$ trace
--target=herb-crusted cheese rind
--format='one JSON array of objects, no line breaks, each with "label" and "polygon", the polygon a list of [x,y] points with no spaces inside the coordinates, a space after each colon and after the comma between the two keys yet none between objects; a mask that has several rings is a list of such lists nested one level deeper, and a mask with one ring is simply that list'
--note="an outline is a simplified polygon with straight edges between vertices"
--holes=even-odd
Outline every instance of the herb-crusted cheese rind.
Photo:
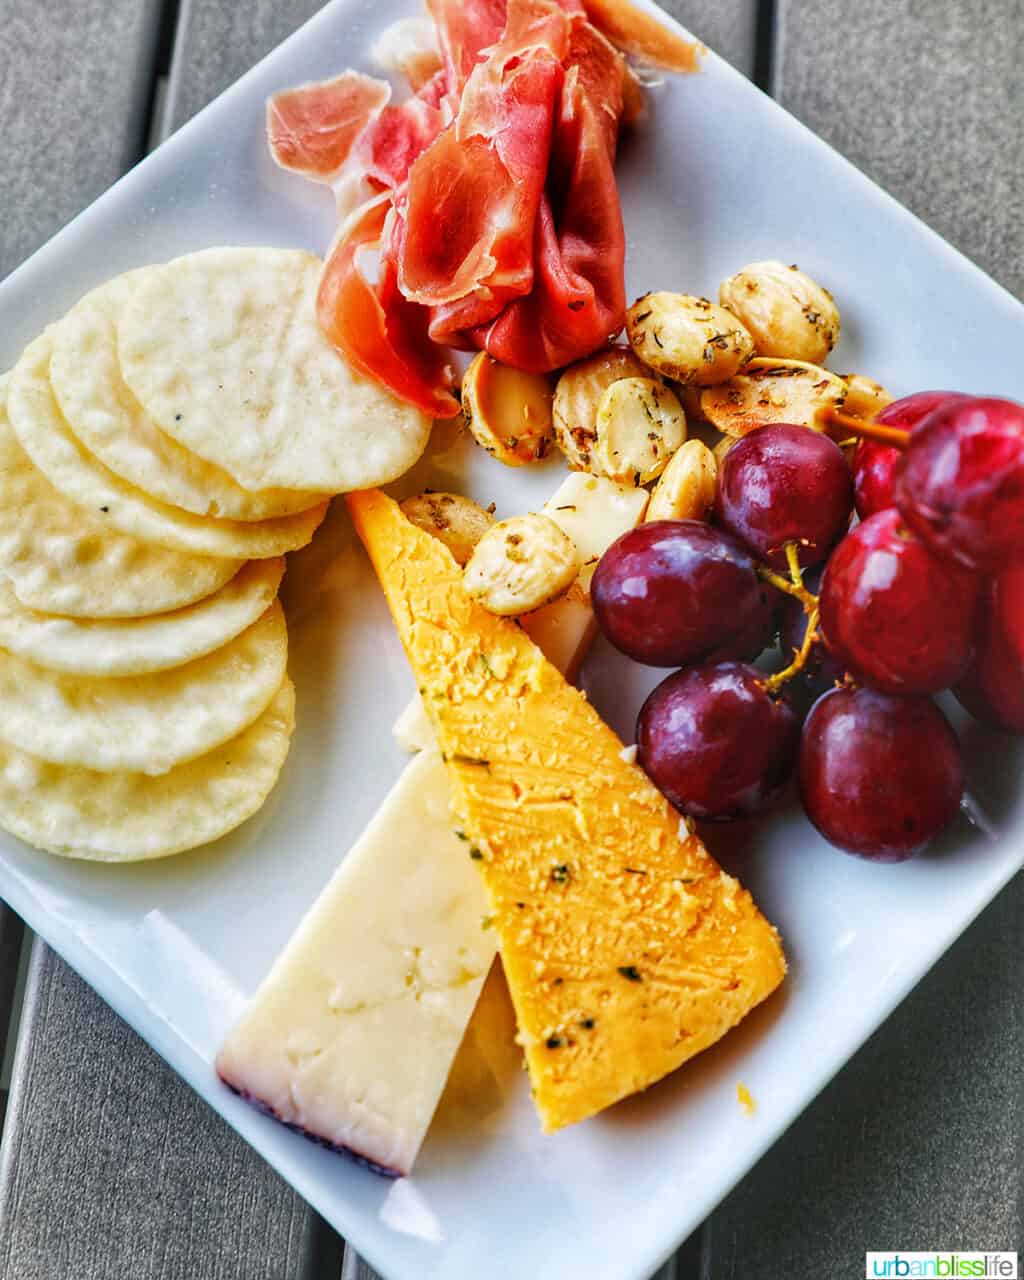
[{"label": "herb-crusted cheese rind", "polygon": [[621,757],[622,744],[578,691],[569,685],[519,628],[476,605],[462,587],[461,572],[446,548],[404,519],[396,504],[376,490],[348,496],[353,519],[374,564],[448,763],[455,809],[477,850],[543,1129],[549,1132],[589,1116],[654,1082],[717,1040],[780,984],[786,964],[778,936],[737,881],[723,872],[638,767]]}]

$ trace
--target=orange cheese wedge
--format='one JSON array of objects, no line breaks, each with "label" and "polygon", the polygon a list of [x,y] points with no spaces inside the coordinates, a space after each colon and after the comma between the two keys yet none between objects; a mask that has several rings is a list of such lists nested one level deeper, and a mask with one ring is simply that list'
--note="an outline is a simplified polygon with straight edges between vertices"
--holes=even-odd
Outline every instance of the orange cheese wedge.
[{"label": "orange cheese wedge", "polygon": [[736,880],[724,873],[640,769],[623,756],[623,745],[579,691],[567,683],[518,625],[484,611],[463,590],[461,570],[444,545],[406,520],[395,502],[372,489],[347,496],[355,524],[375,567],[449,769],[455,813],[481,870],[542,1126],[547,1133],[583,1119],[652,1084],[725,1034],[780,984],[787,968],[778,935]]}]

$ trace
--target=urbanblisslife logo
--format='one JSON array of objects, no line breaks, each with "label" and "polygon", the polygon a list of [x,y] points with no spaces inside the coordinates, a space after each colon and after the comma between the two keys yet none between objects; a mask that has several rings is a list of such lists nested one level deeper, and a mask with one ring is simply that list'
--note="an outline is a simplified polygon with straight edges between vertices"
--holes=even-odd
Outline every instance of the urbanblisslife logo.
[{"label": "urbanblisslife logo", "polygon": [[918,1277],[933,1280],[1018,1280],[1018,1256],[1016,1252],[932,1252],[870,1252],[866,1254],[866,1277],[890,1280],[913,1280]]}]

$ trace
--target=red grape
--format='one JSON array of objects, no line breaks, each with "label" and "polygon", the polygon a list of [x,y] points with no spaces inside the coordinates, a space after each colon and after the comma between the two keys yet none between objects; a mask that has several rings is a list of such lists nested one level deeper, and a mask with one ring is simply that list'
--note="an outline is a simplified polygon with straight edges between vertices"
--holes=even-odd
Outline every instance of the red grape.
[{"label": "red grape", "polygon": [[835,550],[825,570],[820,601],[821,621],[826,643],[839,662],[858,680],[887,693],[908,695],[929,693],[951,686],[964,674],[971,656],[978,592],[973,578],[955,565],[938,560],[904,527],[899,511],[889,510],[878,513],[856,527]]},{"label": "red grape", "polygon": [[[856,446],[853,462],[855,504],[858,515],[863,519],[894,505],[893,474],[901,453],[899,449],[862,438]],[[881,424],[913,431],[935,409],[946,402],[965,398],[959,393],[944,391],[923,391],[893,402],[877,415],[876,421]]]},{"label": "red grape", "polygon": [[800,784],[806,815],[828,841],[849,853],[879,861],[902,861],[922,851],[956,816],[963,791],[962,765],[958,740],[948,720],[931,700],[895,698],[867,688],[853,689],[843,687],[824,695],[815,705],[805,723],[800,750]]},{"label": "red grape", "polygon": [[[820,695],[843,680],[846,674],[844,668],[826,646],[819,632],[818,639],[814,642],[804,667],[783,686],[784,694],[800,713],[805,714]],[[802,646],[806,634],[808,616],[800,600],[792,596],[786,596],[781,614],[779,643],[784,661],[788,665]],[[804,577],[804,585],[813,595],[818,593],[823,570],[822,566],[815,566]]]},{"label": "red grape", "polygon": [[937,553],[953,558],[970,567],[994,571],[1021,554],[1024,544],[1024,406],[1003,399],[966,397],[936,409],[912,436],[895,474],[895,499],[908,525]]},{"label": "red grape", "polygon": [[1019,562],[1004,571],[989,583],[980,616],[980,632],[974,664],[955,690],[959,702],[975,717],[1017,733],[1024,733],[1024,562]]},{"label": "red grape", "polygon": [[640,712],[637,727],[638,761],[663,793],[681,812],[703,819],[723,820],[757,812],[780,790],[792,772],[798,744],[798,722],[791,706],[767,693],[763,674],[745,663],[727,662],[697,667],[672,674],[651,693]]},{"label": "red grape", "polygon": [[751,554],[729,534],[694,520],[649,522],[621,536],[602,556],[592,580],[591,597],[598,624],[613,645],[637,661],[655,666],[680,666],[698,662],[717,651],[754,646],[750,636],[763,624],[765,606],[760,578]]},{"label": "red grape", "polygon": [[753,662],[768,648],[775,644],[778,636],[781,614],[785,602],[791,598],[766,581],[761,581],[759,585],[758,607],[750,622],[743,630],[702,660],[705,664],[729,661]]},{"label": "red grape", "polygon": [[800,564],[806,566],[824,559],[833,543],[847,529],[853,506],[852,476],[840,448],[830,439],[805,427],[786,424],[772,424],[754,429],[728,451],[719,470],[715,511],[718,522],[737,536],[773,567],[786,568],[785,543],[797,542]]}]

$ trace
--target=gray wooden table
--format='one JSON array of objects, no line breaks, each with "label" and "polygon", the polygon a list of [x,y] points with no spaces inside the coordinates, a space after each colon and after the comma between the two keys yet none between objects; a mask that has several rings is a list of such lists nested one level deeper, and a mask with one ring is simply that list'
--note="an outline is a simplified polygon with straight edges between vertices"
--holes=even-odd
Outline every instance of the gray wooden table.
[{"label": "gray wooden table", "polygon": [[[124,1026],[80,980],[0,904],[0,1050],[7,1048],[0,1100],[0,1280],[300,1280],[369,1274],[331,1230]],[[1019,876],[684,1248],[666,1273],[683,1280],[748,1280],[861,1275],[866,1249],[1015,1249],[1024,1244],[1024,879]],[[670,0],[666,7],[1019,296],[1024,292],[1024,10],[1017,0]],[[6,274],[124,171],[313,13],[314,0],[59,0],[0,0],[0,276]]]}]

